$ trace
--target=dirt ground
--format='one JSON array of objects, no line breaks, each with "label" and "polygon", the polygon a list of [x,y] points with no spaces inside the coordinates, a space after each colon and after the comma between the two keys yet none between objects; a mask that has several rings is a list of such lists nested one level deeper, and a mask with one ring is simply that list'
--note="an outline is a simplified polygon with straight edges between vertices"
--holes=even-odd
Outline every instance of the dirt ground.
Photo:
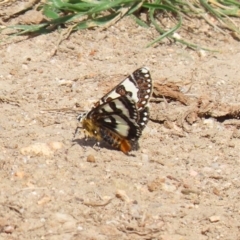
[{"label": "dirt ground", "polygon": [[[221,51],[219,52],[207,52],[193,51],[167,40],[150,48],[144,47],[158,35],[153,28],[145,29],[137,26],[129,17],[106,29],[86,30],[74,33],[66,40],[62,42],[55,53],[60,34],[56,32],[31,38],[23,37],[14,38],[0,44],[0,149],[0,239],[16,240],[23,239],[46,239],[55,240],[85,239],[89,240],[122,239],[197,240],[217,239],[230,240],[240,239],[240,129],[239,113],[240,91],[240,44],[228,35],[224,35],[208,30],[209,35],[200,30],[188,37],[194,41]],[[77,123],[76,116],[83,110],[89,110],[91,105],[130,73],[142,66],[149,66],[155,85],[177,86],[177,91],[187,99],[185,104],[160,93],[158,98],[153,98],[151,104],[151,118],[139,141],[140,149],[128,156],[103,144],[96,148],[94,140],[85,140],[82,131],[72,140]]]}]

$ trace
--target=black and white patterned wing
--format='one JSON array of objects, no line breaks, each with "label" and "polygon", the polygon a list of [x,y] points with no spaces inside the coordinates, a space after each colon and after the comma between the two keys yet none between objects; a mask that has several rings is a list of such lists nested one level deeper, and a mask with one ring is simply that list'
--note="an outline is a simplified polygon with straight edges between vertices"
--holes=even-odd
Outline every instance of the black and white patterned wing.
[{"label": "black and white patterned wing", "polygon": [[149,69],[147,67],[143,67],[136,70],[125,79],[109,92],[104,96],[100,99],[101,100],[95,104],[98,105],[111,100],[120,96],[127,95],[129,95],[133,100],[136,104],[138,110],[140,110],[146,107],[152,94],[152,90],[153,86],[152,84],[152,80]]},{"label": "black and white patterned wing", "polygon": [[118,148],[126,153],[130,151],[132,147],[132,143],[137,141],[141,135],[141,128],[137,122],[139,114],[137,110],[135,102],[133,101],[131,97],[127,95],[124,95],[104,103],[93,109],[85,115],[82,119],[82,124],[83,128],[87,131],[89,135],[94,137],[99,140],[103,140],[112,146]]},{"label": "black and white patterned wing", "polygon": [[135,141],[140,137],[141,133],[137,120],[139,115],[134,102],[129,96],[121,96],[110,101],[105,103],[104,103],[93,109],[86,115],[85,120],[90,119],[94,122],[95,125],[101,128],[109,129],[111,131],[125,138],[125,139]]},{"label": "black and white patterned wing", "polygon": [[[77,119],[81,122],[83,128],[87,134],[99,140],[103,140],[112,146],[119,149],[125,153],[127,153],[132,149],[132,145],[136,143],[141,135],[142,131],[146,125],[149,119],[149,108],[148,104],[152,93],[153,84],[149,70],[147,67],[143,67],[136,70],[104,96],[99,101],[95,103],[92,109],[88,112],[79,115]],[[77,128],[75,132],[76,133],[78,128]]]}]

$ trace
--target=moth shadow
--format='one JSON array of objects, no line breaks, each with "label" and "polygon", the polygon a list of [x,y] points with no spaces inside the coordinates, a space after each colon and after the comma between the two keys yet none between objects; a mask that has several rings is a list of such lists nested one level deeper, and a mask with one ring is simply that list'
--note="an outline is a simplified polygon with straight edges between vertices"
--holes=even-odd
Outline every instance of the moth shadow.
[{"label": "moth shadow", "polygon": [[92,147],[98,143],[93,139],[89,139],[87,140],[83,138],[81,139],[77,138],[79,139],[73,139],[72,142],[84,147]]},{"label": "moth shadow", "polygon": [[[77,144],[83,147],[90,147],[96,151],[96,145],[98,149],[97,150],[99,150],[103,148],[113,151],[116,151],[121,153],[121,151],[113,147],[107,143],[103,141],[99,142],[98,142],[94,139],[90,138],[86,140],[87,139],[82,138],[82,139],[77,138],[79,139],[73,139],[72,142]],[[139,145],[138,142],[132,145],[132,150],[134,150],[134,151],[139,149]],[[129,156],[136,156],[131,152],[125,155]]]},{"label": "moth shadow", "polygon": [[94,139],[90,138],[89,137],[86,141],[86,139],[82,138],[83,139],[75,139],[71,142],[76,143],[79,145],[83,147],[88,147],[95,148],[96,146],[101,149],[101,148],[105,148],[109,150],[118,150],[114,148],[108,144],[103,141],[99,142]]}]

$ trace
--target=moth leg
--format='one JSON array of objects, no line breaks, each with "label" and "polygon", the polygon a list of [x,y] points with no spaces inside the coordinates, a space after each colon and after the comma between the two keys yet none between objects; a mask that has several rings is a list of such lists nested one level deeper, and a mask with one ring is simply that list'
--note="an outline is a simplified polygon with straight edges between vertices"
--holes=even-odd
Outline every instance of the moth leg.
[{"label": "moth leg", "polygon": [[80,129],[84,128],[81,126],[83,125],[78,122],[77,126],[74,133],[72,141],[74,140],[76,136],[79,131],[79,129]]},{"label": "moth leg", "polygon": [[82,128],[78,126],[77,126],[74,133],[72,140],[72,142],[75,138],[79,130],[79,128]]},{"label": "moth leg", "polygon": [[100,151],[100,142],[98,141],[93,145],[93,149],[97,148],[96,149],[96,151]]}]

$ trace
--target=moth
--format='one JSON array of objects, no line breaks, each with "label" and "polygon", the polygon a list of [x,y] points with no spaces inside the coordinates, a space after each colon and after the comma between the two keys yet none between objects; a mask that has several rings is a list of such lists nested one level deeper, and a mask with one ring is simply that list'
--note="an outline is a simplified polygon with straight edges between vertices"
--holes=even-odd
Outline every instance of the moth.
[{"label": "moth", "polygon": [[[127,154],[131,151],[133,147],[138,141],[149,119],[149,100],[152,94],[153,85],[150,73],[148,67],[143,67],[136,70],[105,95],[97,102],[94,105],[90,111],[79,115],[77,118],[79,122],[81,122],[83,128],[86,136],[94,137],[99,142],[103,140],[113,147],[118,149]],[[77,131],[79,127],[76,128],[75,135]]]}]

